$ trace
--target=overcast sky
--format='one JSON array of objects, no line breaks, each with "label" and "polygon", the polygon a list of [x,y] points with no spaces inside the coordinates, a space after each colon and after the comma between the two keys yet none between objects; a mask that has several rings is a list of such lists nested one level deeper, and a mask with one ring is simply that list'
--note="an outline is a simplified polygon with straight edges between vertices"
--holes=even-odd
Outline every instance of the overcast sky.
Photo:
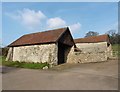
[{"label": "overcast sky", "polygon": [[101,33],[99,34],[103,34],[105,33],[109,30],[113,29],[117,29],[118,15],[118,3],[116,2],[91,2],[79,2],[73,3],[67,2],[55,3],[51,2],[47,3],[40,2],[36,3],[34,2],[28,3],[30,2],[16,3],[9,3],[6,2],[2,3],[2,24],[3,40],[3,44],[6,45],[10,44],[12,42],[21,36],[25,34],[44,31],[51,29],[59,28],[68,26],[74,38],[79,38],[84,37],[87,32],[90,31],[95,31]]}]

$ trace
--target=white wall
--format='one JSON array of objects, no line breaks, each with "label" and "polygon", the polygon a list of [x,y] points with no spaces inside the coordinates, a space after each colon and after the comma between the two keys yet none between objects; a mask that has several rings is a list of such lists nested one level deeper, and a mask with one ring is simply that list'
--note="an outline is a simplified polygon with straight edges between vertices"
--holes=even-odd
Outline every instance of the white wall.
[{"label": "white wall", "polygon": [[81,49],[83,53],[96,53],[105,51],[106,53],[107,49],[107,42],[100,42],[98,43],[77,43],[76,46],[80,49]]},{"label": "white wall", "polygon": [[24,46],[14,47],[13,50],[13,61],[18,61],[33,62],[43,62],[41,63],[47,62],[55,64],[57,64],[57,49],[58,51],[56,44],[45,44],[41,45],[36,45]]},{"label": "white wall", "polygon": [[67,63],[74,63],[72,62],[77,63],[82,63],[93,62],[97,62],[106,61],[108,56],[107,55],[107,42],[101,42],[97,43],[76,43],[77,48],[78,48],[82,51],[80,52],[76,52],[75,53],[74,48],[73,46],[69,54],[68,55],[67,59]]}]

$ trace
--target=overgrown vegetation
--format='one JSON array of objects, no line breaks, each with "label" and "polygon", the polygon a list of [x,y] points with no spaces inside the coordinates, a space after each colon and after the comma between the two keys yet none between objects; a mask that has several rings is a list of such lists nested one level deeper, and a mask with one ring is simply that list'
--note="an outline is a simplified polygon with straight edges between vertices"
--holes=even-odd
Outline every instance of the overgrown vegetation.
[{"label": "overgrown vegetation", "polygon": [[0,56],[7,56],[7,55],[9,48],[10,47],[0,47]]},{"label": "overgrown vegetation", "polygon": [[35,69],[43,69],[43,67],[47,66],[49,69],[49,64],[47,63],[29,63],[23,62],[13,61],[15,62],[11,61],[5,61],[5,57],[4,56],[0,56],[0,63],[2,63],[2,65],[12,67],[24,68]]},{"label": "overgrown vegetation", "polygon": [[2,56],[2,48],[0,46],[0,56]]},{"label": "overgrown vegetation", "polygon": [[120,44],[113,44],[112,46],[113,52],[113,56],[119,56],[120,58]]},{"label": "overgrown vegetation", "polygon": [[3,49],[2,47],[2,56],[5,56],[6,58],[9,48],[8,47],[4,47]]}]

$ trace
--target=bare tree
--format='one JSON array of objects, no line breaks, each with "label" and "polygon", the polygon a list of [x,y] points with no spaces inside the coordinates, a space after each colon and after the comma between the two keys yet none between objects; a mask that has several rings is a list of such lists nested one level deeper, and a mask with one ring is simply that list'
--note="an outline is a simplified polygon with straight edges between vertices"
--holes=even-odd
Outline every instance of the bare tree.
[{"label": "bare tree", "polygon": [[111,36],[116,36],[116,30],[112,29],[110,30],[105,33]]},{"label": "bare tree", "polygon": [[117,31],[113,29],[106,32],[106,35],[107,33],[110,37],[110,42],[113,44],[120,44],[120,34],[116,32]]}]

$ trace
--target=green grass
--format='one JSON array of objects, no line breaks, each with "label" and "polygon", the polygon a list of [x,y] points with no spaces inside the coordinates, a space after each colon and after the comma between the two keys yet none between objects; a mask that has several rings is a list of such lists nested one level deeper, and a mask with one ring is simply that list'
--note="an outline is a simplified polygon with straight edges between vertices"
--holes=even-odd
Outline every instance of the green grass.
[{"label": "green grass", "polygon": [[2,65],[2,56],[0,56],[0,65]]},{"label": "green grass", "polygon": [[0,59],[2,62],[1,61],[2,65],[12,67],[24,68],[35,69],[42,69],[43,67],[48,66],[49,68],[49,64],[47,63],[29,63],[23,62],[13,61],[15,62],[11,61],[5,61],[5,57],[1,56],[0,55]]},{"label": "green grass", "polygon": [[115,44],[113,45],[112,46],[113,52],[113,56],[117,56],[120,57],[120,44]]}]

